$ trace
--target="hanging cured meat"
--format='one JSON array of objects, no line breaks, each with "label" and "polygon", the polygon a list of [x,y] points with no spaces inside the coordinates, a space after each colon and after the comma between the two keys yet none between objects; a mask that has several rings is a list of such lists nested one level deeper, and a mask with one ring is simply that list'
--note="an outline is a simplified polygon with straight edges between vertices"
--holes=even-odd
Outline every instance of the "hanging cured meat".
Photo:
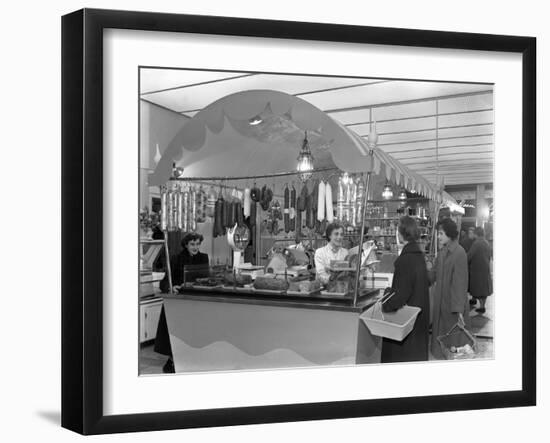
[{"label": "hanging cured meat", "polygon": [[318,196],[318,187],[314,182],[313,188],[311,194],[311,206],[312,208],[311,213],[312,221],[310,222],[312,225],[312,230],[315,226],[315,223],[317,219]]},{"label": "hanging cured meat", "polygon": [[290,231],[290,213],[289,215],[290,209],[290,193],[289,189],[287,185],[285,185],[284,194],[284,205],[283,209],[284,225],[284,229],[285,233],[289,233]]},{"label": "hanging cured meat", "polygon": [[214,227],[213,236],[215,237],[222,236],[224,232],[224,208],[225,206],[223,197],[220,195],[216,201],[215,205],[214,214]]},{"label": "hanging cured meat", "polygon": [[326,216],[326,220],[331,224],[334,220],[334,214],[332,196],[332,189],[330,183],[327,182],[325,186],[325,194]]},{"label": "hanging cured meat", "polygon": [[306,208],[306,201],[308,193],[307,186],[308,185],[304,184],[301,190],[299,198],[297,200],[297,204],[296,206],[298,211],[304,211]]},{"label": "hanging cured meat", "polygon": [[246,218],[250,217],[251,205],[251,191],[249,188],[245,188],[244,192],[243,207],[243,214],[245,218]]},{"label": "hanging cured meat", "polygon": [[196,223],[204,223],[206,220],[207,207],[208,201],[208,197],[202,185],[201,184],[196,192]]},{"label": "hanging cured meat", "polygon": [[325,219],[325,183],[321,180],[318,187],[318,193],[317,214],[317,220],[321,222]]},{"label": "hanging cured meat", "polygon": [[228,200],[224,199],[223,206],[223,227],[225,228],[229,228],[233,226],[232,220],[231,215],[232,217],[231,210],[231,202]]},{"label": "hanging cured meat", "polygon": [[167,211],[168,207],[167,202],[167,195],[166,188],[163,186],[161,189],[161,211],[160,224],[160,228],[163,232],[167,230]]},{"label": "hanging cured meat", "polygon": [[185,232],[189,231],[189,221],[188,217],[190,212],[190,194],[188,189],[183,190],[183,196],[182,205],[179,211],[178,211],[181,215],[181,227],[178,222],[178,228]]},{"label": "hanging cured meat", "polygon": [[356,197],[357,191],[357,186],[355,181],[351,181],[348,187],[349,196],[348,197],[349,201],[348,208],[348,221],[352,226],[356,227],[357,213]]},{"label": "hanging cured meat", "polygon": [[235,205],[236,217],[236,221],[238,225],[238,226],[242,226],[244,223],[243,211],[242,204],[240,201],[237,201],[233,203]]},{"label": "hanging cured meat", "polygon": [[337,194],[337,213],[336,218],[341,222],[345,221],[345,186],[342,177],[339,177],[338,183]]},{"label": "hanging cured meat", "polygon": [[269,205],[273,197],[273,191],[266,186],[268,185],[264,185],[262,188],[260,200],[260,205],[263,210],[266,211],[269,209]]},{"label": "hanging cured meat", "polygon": [[256,183],[254,183],[254,185],[250,192],[251,200],[254,202],[260,202],[261,198],[261,195],[262,191],[256,185]]},{"label": "hanging cured meat", "polygon": [[290,207],[289,211],[290,223],[290,231],[294,231],[296,228],[296,209],[297,193],[295,188],[293,184],[292,187],[290,194]]},{"label": "hanging cured meat", "polygon": [[357,188],[356,195],[356,225],[361,225],[362,223],[363,207],[364,191],[365,192],[363,180],[359,177],[357,180],[357,185],[356,183]]},{"label": "hanging cured meat", "polygon": [[308,229],[313,229],[315,225],[315,214],[313,210],[312,194],[308,194],[306,198],[306,208],[305,215],[306,213],[306,218],[305,222]]},{"label": "hanging cured meat", "polygon": [[215,209],[215,205],[217,200],[217,196],[215,191],[213,187],[211,187],[208,193],[206,211],[206,216],[209,217],[214,217]]},{"label": "hanging cured meat", "polygon": [[176,200],[176,195],[172,189],[168,189],[166,194],[167,204],[167,231],[173,231],[176,226],[175,218]]},{"label": "hanging cured meat", "polygon": [[197,203],[196,196],[197,192],[196,192],[195,188],[190,188],[189,193],[188,209],[187,214],[188,214],[187,221],[187,230],[192,231],[196,231],[197,225],[196,227],[197,219]]},{"label": "hanging cured meat", "polygon": [[[300,241],[301,239],[302,219],[302,213],[303,212],[298,209],[296,213],[296,226],[295,230],[296,236],[296,241]],[[299,208],[300,201],[302,197],[300,195],[297,200],[297,208]]]}]

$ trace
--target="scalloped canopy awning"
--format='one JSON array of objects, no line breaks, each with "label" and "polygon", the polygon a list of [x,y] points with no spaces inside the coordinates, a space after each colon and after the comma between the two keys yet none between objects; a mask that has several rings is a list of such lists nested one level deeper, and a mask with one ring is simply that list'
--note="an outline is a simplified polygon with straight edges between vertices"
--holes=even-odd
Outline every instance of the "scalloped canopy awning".
[{"label": "scalloped canopy awning", "polygon": [[[334,167],[350,173],[359,173],[371,170],[378,174],[382,173],[391,181],[435,200],[457,204],[452,197],[439,191],[437,187],[378,148],[374,148],[372,162],[366,141],[319,109],[301,98],[274,90],[248,90],[229,95],[212,103],[199,112],[183,126],[166,148],[154,172],[149,178],[149,186],[165,185],[171,174],[173,161],[185,167],[184,176],[208,176],[227,177],[243,175],[259,175],[294,170],[298,153],[306,130],[317,168]],[[261,123],[251,126],[250,121],[259,117]]]}]

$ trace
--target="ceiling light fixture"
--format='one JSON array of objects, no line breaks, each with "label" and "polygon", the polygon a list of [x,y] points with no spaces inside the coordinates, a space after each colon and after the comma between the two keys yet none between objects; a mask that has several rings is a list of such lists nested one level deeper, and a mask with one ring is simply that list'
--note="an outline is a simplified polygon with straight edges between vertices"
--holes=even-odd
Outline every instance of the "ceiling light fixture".
[{"label": "ceiling light fixture", "polygon": [[387,200],[388,200],[392,199],[394,195],[391,185],[388,183],[386,183],[383,188],[382,195],[383,198]]},{"label": "ceiling light fixture", "polygon": [[306,130],[301,150],[299,155],[297,159],[298,160],[297,169],[299,177],[302,182],[306,182],[308,180],[312,177],[314,168],[313,159],[309,145],[307,137],[307,132]]},{"label": "ceiling light fixture", "polygon": [[403,189],[399,192],[398,197],[398,199],[401,200],[407,200],[407,194],[405,190]]}]

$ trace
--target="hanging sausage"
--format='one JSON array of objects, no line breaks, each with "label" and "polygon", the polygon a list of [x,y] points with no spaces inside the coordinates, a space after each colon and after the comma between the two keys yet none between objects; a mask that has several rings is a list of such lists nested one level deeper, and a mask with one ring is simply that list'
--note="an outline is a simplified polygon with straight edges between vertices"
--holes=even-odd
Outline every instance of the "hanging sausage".
[{"label": "hanging sausage", "polygon": [[242,204],[238,199],[235,203],[234,201],[235,206],[236,216],[236,223],[239,225],[237,226],[241,226],[244,224],[243,211]]},{"label": "hanging sausage", "polygon": [[250,217],[251,205],[251,192],[250,188],[245,188],[244,192],[243,207],[243,214],[245,218],[246,218]]},{"label": "hanging sausage", "polygon": [[173,209],[174,217],[174,221],[173,230],[183,230],[183,218],[184,214],[183,209],[183,193],[180,187],[178,185],[174,191],[174,204]]},{"label": "hanging sausage", "polygon": [[325,194],[326,216],[326,220],[331,224],[334,220],[333,202],[332,199],[332,189],[330,183],[327,182],[325,186]]},{"label": "hanging sausage", "polygon": [[311,193],[311,200],[312,210],[313,224],[317,218],[318,197],[318,187],[316,183],[314,183],[313,186]]},{"label": "hanging sausage", "polygon": [[345,187],[344,182],[342,177],[340,176],[338,180],[337,197],[337,213],[336,218],[341,222],[345,221]]},{"label": "hanging sausage", "polygon": [[300,195],[297,201],[297,210],[300,211],[304,211],[306,208],[306,200],[308,193],[307,185],[305,184],[304,184],[300,193]]},{"label": "hanging sausage", "polygon": [[349,195],[348,214],[348,221],[354,228],[357,224],[356,222],[357,218],[357,206],[356,202],[357,198],[356,196],[357,192],[357,185],[355,181],[351,180],[350,184],[348,188]]},{"label": "hanging sausage", "polygon": [[297,199],[297,210],[295,219],[296,223],[295,234],[296,232],[296,241],[300,241],[301,239],[302,219],[302,212],[299,208],[301,205],[302,207],[301,202],[302,196],[300,195]]},{"label": "hanging sausage", "polygon": [[254,202],[260,202],[261,198],[261,190],[256,185],[256,183],[254,183],[254,185],[250,192],[251,200]]},{"label": "hanging sausage", "polygon": [[317,220],[321,222],[325,219],[325,184],[322,180],[319,182],[318,191],[317,216]]},{"label": "hanging sausage", "polygon": [[284,206],[283,210],[284,224],[284,229],[285,233],[289,233],[290,231],[290,213],[289,215],[290,209],[290,192],[288,186],[289,185],[285,185],[284,192]]},{"label": "hanging sausage", "polygon": [[168,214],[167,226],[169,231],[172,231],[176,229],[176,200],[177,196],[173,189],[169,189],[167,193],[167,216]]},{"label": "hanging sausage", "polygon": [[293,183],[292,188],[290,194],[290,207],[289,211],[290,223],[290,231],[295,231],[296,227],[296,207],[297,193]]},{"label": "hanging sausage", "polygon": [[217,199],[217,196],[215,191],[213,187],[211,187],[208,193],[206,211],[206,216],[209,217],[214,217],[215,215],[215,207]]},{"label": "hanging sausage", "polygon": [[197,197],[196,199],[197,192],[195,188],[191,187],[189,191],[188,211],[187,226],[187,230],[192,231],[196,231],[197,225]]},{"label": "hanging sausage", "polygon": [[167,194],[166,187],[162,185],[161,190],[161,207],[160,228],[163,232],[167,230]]},{"label": "hanging sausage", "polygon": [[269,209],[269,205],[272,199],[273,195],[273,191],[266,186],[268,185],[264,185],[262,188],[260,196],[260,205],[263,210],[266,211]]},{"label": "hanging sausage", "polygon": [[190,198],[190,193],[188,189],[183,190],[183,199],[181,217],[181,228],[177,228],[180,229],[186,233],[189,229]]},{"label": "hanging sausage", "polygon": [[196,192],[196,223],[204,223],[206,220],[207,194],[202,185],[201,184]]},{"label": "hanging sausage", "polygon": [[356,187],[357,185],[356,198],[356,225],[360,226],[362,223],[363,205],[364,192],[365,192],[363,180],[359,177],[358,176]]},{"label": "hanging sausage", "polygon": [[313,229],[315,226],[315,214],[313,210],[313,196],[314,195],[310,194],[306,196],[306,225],[308,229]]},{"label": "hanging sausage", "polygon": [[224,200],[221,194],[221,192],[215,203],[214,216],[214,227],[213,236],[215,237],[222,236],[224,232]]}]

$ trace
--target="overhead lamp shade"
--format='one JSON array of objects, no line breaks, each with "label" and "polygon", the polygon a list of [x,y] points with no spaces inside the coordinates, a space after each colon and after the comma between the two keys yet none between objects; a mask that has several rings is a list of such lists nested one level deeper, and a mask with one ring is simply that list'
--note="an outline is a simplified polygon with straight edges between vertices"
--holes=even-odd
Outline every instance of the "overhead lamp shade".
[{"label": "overhead lamp shade", "polygon": [[394,195],[393,192],[391,185],[387,184],[385,184],[382,193],[382,197],[387,200],[392,199]]},{"label": "overhead lamp shade", "polygon": [[310,150],[307,138],[307,132],[302,145],[302,148],[298,157],[297,170],[299,173],[299,177],[304,183],[312,177],[314,168],[313,157]]},{"label": "overhead lamp shade", "polygon": [[401,200],[406,200],[407,198],[407,194],[405,190],[401,190],[398,195],[398,199]]}]

